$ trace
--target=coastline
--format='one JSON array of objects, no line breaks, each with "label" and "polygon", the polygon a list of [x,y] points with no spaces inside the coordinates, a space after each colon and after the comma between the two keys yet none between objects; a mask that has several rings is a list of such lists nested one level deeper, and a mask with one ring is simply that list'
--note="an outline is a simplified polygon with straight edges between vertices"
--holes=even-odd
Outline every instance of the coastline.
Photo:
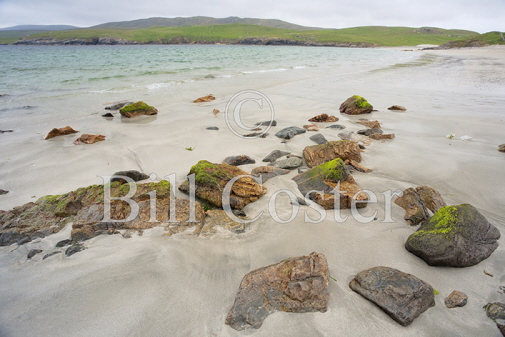
[{"label": "coastline", "polygon": [[[243,336],[223,323],[231,305],[242,276],[251,270],[294,256],[306,255],[314,251],[326,254],[331,275],[339,282],[330,282],[330,307],[327,313],[292,314],[277,312],[266,319],[262,328],[253,333],[258,336],[305,336],[317,333],[324,335],[428,336],[437,335],[451,336],[500,335],[481,307],[489,302],[503,300],[497,289],[505,279],[502,263],[505,257],[504,238],[492,256],[478,265],[462,269],[430,267],[404,249],[405,239],[416,230],[403,221],[403,210],[393,205],[394,223],[382,223],[384,205],[382,201],[363,210],[367,216],[377,210],[379,220],[364,224],[353,221],[338,224],[330,216],[320,224],[305,224],[302,213],[290,224],[279,224],[264,216],[244,237],[220,238],[162,237],[156,228],[129,240],[116,236],[100,236],[86,242],[89,248],[73,258],[25,261],[29,248],[50,246],[69,235],[69,227],[55,235],[18,247],[0,247],[1,301],[0,317],[5,324],[0,333],[19,337],[35,331],[41,335],[105,336],[118,335],[158,335],[168,331],[191,335]],[[505,234],[503,156],[496,147],[503,143],[505,70],[497,71],[505,62],[505,47],[422,51],[423,59],[364,72],[324,74],[309,71],[297,79],[273,75],[258,88],[275,103],[277,125],[266,139],[243,140],[228,132],[222,114],[213,117],[212,108],[222,109],[236,90],[246,89],[254,80],[233,87],[216,78],[211,88],[217,101],[194,106],[188,98],[202,96],[192,92],[176,98],[149,97],[160,111],[156,121],[106,124],[97,114],[71,122],[76,128],[109,135],[111,140],[85,148],[74,147],[71,139],[44,142],[41,138],[48,125],[34,126],[18,134],[3,134],[2,152],[13,161],[0,167],[0,172],[16,181],[21,190],[12,195],[15,207],[32,195],[58,194],[98,182],[96,175],[132,168],[163,176],[175,172],[179,181],[200,158],[219,163],[228,155],[246,154],[259,161],[272,150],[285,149],[299,155],[305,146],[312,145],[309,132],[283,144],[272,134],[286,126],[308,124],[307,119],[322,113],[338,116],[348,132],[364,128],[355,123],[360,117],[380,120],[385,133],[396,133],[392,141],[376,141],[365,149],[362,164],[374,170],[370,173],[356,173],[355,177],[361,187],[378,193],[420,185],[428,185],[438,190],[449,204],[471,203]],[[347,284],[358,271],[379,265],[394,267],[422,278],[437,289],[436,306],[423,314],[409,327],[401,327],[376,307],[350,290]],[[280,188],[296,190],[293,173],[267,181],[267,195],[243,209],[248,215],[267,209],[269,197]],[[338,114],[338,105],[353,94],[365,96],[378,111],[368,115],[348,116]],[[451,310],[446,309],[442,299],[455,289],[466,292],[470,297],[467,307]],[[280,197],[280,217],[287,218],[290,212],[289,200]],[[321,129],[327,140],[338,140],[337,130]],[[388,111],[387,107],[396,104],[408,107],[405,113]],[[447,139],[446,134],[474,137],[468,141]],[[221,129],[213,134],[204,128],[217,125]],[[247,173],[256,165],[241,166]],[[485,275],[482,270],[495,274],[493,278]],[[15,178],[16,170],[24,174]]]}]

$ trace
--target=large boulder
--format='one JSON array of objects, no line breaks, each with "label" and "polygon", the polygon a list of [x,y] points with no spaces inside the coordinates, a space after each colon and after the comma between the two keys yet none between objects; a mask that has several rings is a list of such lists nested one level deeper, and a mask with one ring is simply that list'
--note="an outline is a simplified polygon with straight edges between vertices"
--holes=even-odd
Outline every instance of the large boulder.
[{"label": "large boulder", "polygon": [[71,134],[79,132],[68,126],[61,128],[55,128],[51,130],[45,138],[45,140],[47,140],[58,136]]},{"label": "large boulder", "polygon": [[[229,181],[238,176],[243,175],[249,175],[246,172],[234,166],[226,164],[214,164],[202,159],[195,165],[191,169],[188,175],[195,174],[195,193],[197,197],[206,200],[210,203],[218,207],[223,207],[223,192]],[[257,200],[266,193],[266,188],[262,185],[258,184],[251,176],[237,179],[231,188],[229,201],[232,208],[241,209],[248,204]],[[179,190],[189,194],[191,187],[188,180],[179,186]]]},{"label": "large boulder", "polygon": [[[359,208],[365,207],[369,196],[365,193],[360,193],[361,189],[347,170],[346,165],[342,159],[338,158],[319,165],[292,178],[296,182],[301,193],[306,196],[310,191],[309,197],[314,201],[326,209],[334,209],[336,204],[341,209],[346,209],[351,207],[353,200],[358,201],[355,206]],[[312,191],[317,191],[321,193],[311,192]],[[339,190],[336,190],[338,184]]]},{"label": "large boulder", "polygon": [[373,111],[373,106],[364,98],[358,95],[354,95],[342,103],[339,109],[341,113],[343,113],[351,115],[355,115],[360,114],[369,113]]},{"label": "large boulder", "polygon": [[423,224],[430,217],[429,210],[434,213],[442,207],[447,206],[441,195],[434,189],[428,186],[420,186],[415,188],[409,188],[403,191],[401,196],[395,199],[395,203],[404,209],[405,209],[406,213],[404,217],[408,224],[412,226]]},{"label": "large boulder", "polygon": [[319,311],[326,312],[329,298],[328,286],[329,280],[329,273],[326,258],[323,254],[313,253],[308,256],[290,258],[276,264],[254,270],[245,275],[241,283],[233,305],[226,318],[226,324],[237,330],[243,330],[249,328],[260,328],[265,318],[275,311],[281,311],[299,313]]},{"label": "large boulder", "polygon": [[142,101],[138,101],[138,102],[124,106],[119,110],[120,114],[125,117],[130,118],[139,116],[144,115],[155,115],[159,112],[158,111],[157,109],[151,106],[150,106]]},{"label": "large boulder", "polygon": [[393,268],[381,266],[362,271],[351,281],[349,285],[351,289],[375,304],[396,321],[404,326],[410,325],[419,315],[431,307],[435,305],[434,294],[434,290],[429,284],[410,274],[405,273]]},{"label": "large boulder", "polygon": [[429,265],[436,266],[465,267],[475,265],[489,257],[494,250],[499,246],[497,241],[500,237],[500,233],[498,229],[487,221],[486,218],[479,213],[476,208],[468,204],[453,206],[446,206],[439,209],[431,219],[430,219],[409,237],[405,245],[407,250],[426,261]]},{"label": "large boulder", "polygon": [[357,162],[361,162],[361,153],[359,145],[356,142],[347,140],[342,140],[340,141],[332,141],[319,145],[307,146],[303,151],[303,156],[308,166],[309,167],[313,167],[337,158],[341,158],[343,160],[353,160]]}]

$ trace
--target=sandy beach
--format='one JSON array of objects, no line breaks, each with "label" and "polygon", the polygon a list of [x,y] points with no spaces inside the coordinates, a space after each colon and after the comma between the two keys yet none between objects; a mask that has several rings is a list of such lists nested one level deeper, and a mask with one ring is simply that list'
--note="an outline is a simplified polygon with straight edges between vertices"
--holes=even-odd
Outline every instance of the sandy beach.
[{"label": "sandy beach", "polygon": [[[120,97],[116,99],[144,100],[158,109],[159,114],[154,118],[104,120],[100,115],[109,101],[94,102],[85,115],[59,120],[34,119],[32,123],[0,135],[0,187],[11,192],[0,197],[0,209],[8,210],[45,196],[65,193],[84,186],[103,183],[100,176],[132,168],[161,178],[176,173],[178,186],[192,167],[201,159],[220,164],[226,156],[245,154],[256,160],[256,164],[239,166],[247,172],[262,164],[261,160],[273,150],[284,150],[300,156],[305,147],[316,144],[309,139],[313,132],[304,133],[285,143],[273,135],[284,127],[307,125],[309,118],[324,113],[337,116],[347,132],[365,128],[355,122],[362,118],[379,121],[385,133],[395,133],[395,139],[373,141],[364,149],[362,164],[374,172],[352,174],[360,187],[378,194],[379,200],[360,212],[368,217],[377,211],[377,220],[362,224],[351,217],[344,223],[335,222],[331,210],[324,221],[314,224],[304,222],[305,212],[315,219],[320,215],[313,209],[304,205],[294,220],[285,224],[275,222],[267,211],[270,198],[277,190],[286,189],[301,197],[293,178],[298,171],[266,181],[267,194],[243,209],[249,217],[264,213],[243,235],[221,232],[207,238],[181,234],[164,237],[162,228],[154,228],[126,240],[120,235],[102,235],[84,242],[87,249],[70,257],[60,254],[42,261],[42,253],[28,261],[26,255],[32,249],[52,250],[57,242],[70,237],[70,224],[59,233],[18,246],[0,247],[0,336],[389,336],[500,336],[500,332],[482,307],[490,302],[505,302],[499,287],[505,285],[505,179],[503,173],[505,154],[497,151],[499,144],[505,143],[505,46],[479,48],[423,51],[418,47],[397,48],[408,55],[407,62],[365,70],[347,69],[329,73],[310,67],[295,74],[282,72],[257,73],[233,80],[217,77],[208,81],[203,92],[158,92],[140,97]],[[383,192],[400,190],[421,185],[431,186],[438,191],[449,205],[472,204],[502,233],[498,248],[489,258],[474,266],[465,268],[431,267],[405,249],[405,241],[418,227],[410,227],[403,219],[404,209],[392,205],[392,223],[382,221],[386,218]],[[277,312],[269,316],[258,330],[235,331],[224,323],[243,276],[251,270],[313,252],[326,255],[331,276],[328,312],[298,314]],[[435,297],[436,305],[422,314],[408,327],[400,326],[377,307],[350,289],[349,282],[358,272],[376,266],[388,266],[416,276],[432,285],[440,293]],[[276,125],[266,138],[242,139],[229,131],[223,112],[214,116],[213,109],[223,111],[233,94],[246,89],[259,90],[274,104]],[[87,146],[73,146],[74,137],[66,136],[44,141],[44,136],[53,128],[68,125],[81,132],[106,135],[106,141]],[[339,105],[351,95],[362,95],[378,110],[366,115],[351,116],[338,113]],[[443,299],[454,290],[464,291],[470,299],[464,308],[446,309]],[[290,199],[281,194],[276,201],[278,214],[283,220],[291,217]],[[320,132],[329,140],[339,140],[339,131],[320,124]],[[247,123],[262,122],[270,117],[266,113],[242,116]],[[214,102],[194,104],[191,100],[211,93],[217,98]],[[395,104],[407,107],[407,112],[388,111],[388,107]],[[350,210],[342,210],[342,216],[351,215]],[[219,131],[205,130],[216,125]]]}]

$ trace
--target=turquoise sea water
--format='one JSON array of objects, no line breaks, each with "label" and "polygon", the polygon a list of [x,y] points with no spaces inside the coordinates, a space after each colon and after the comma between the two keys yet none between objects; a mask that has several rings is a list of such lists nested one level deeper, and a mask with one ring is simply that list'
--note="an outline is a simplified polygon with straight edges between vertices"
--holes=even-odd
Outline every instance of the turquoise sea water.
[{"label": "turquoise sea water", "polygon": [[0,116],[3,128],[23,126],[22,116],[30,116],[31,122],[35,116],[63,114],[60,107],[67,107],[65,114],[76,113],[85,104],[96,104],[148,95],[162,95],[174,98],[185,92],[196,91],[206,93],[213,85],[212,80],[219,79],[219,86],[236,85],[237,81],[246,81],[250,89],[260,89],[271,80],[296,80],[310,73],[333,73],[337,76],[344,73],[366,71],[384,67],[407,61],[416,56],[396,51],[371,49],[265,46],[188,45],[182,46],[0,46]]}]

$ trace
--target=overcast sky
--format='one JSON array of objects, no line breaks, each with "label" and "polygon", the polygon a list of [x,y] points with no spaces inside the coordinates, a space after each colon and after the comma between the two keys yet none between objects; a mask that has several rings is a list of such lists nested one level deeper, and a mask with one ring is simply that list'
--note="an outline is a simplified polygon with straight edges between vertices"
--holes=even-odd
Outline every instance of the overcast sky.
[{"label": "overcast sky", "polygon": [[329,28],[341,28],[373,25],[418,27],[425,26],[474,30],[481,33],[496,30],[505,31],[505,0],[318,0],[305,1],[281,0],[247,0],[243,1],[231,0],[196,1],[170,0],[85,0],[80,1],[64,0],[0,0],[0,27],[5,27],[23,24],[65,24],[85,27],[113,21],[125,21],[149,17],[208,16],[221,18],[231,16],[262,18],[275,18],[302,25]]}]

